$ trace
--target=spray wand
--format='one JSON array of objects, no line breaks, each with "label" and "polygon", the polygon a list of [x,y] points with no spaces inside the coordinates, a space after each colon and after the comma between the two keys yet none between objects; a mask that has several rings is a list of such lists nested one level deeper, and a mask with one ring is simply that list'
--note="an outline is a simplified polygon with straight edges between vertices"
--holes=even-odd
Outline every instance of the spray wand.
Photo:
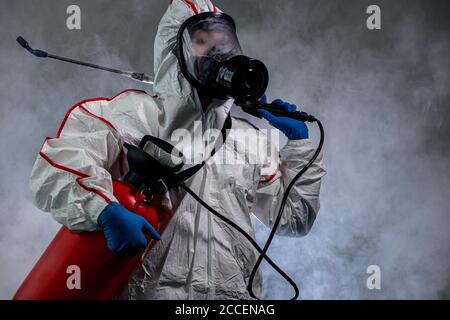
[{"label": "spray wand", "polygon": [[153,79],[148,75],[144,73],[141,73],[125,71],[102,66],[90,63],[72,59],[64,57],[51,54],[39,49],[33,49],[29,44],[23,37],[19,36],[16,40],[20,45],[32,54],[37,57],[42,58],[49,58],[66,62],[92,68],[106,71],[118,74],[132,79],[138,81],[150,84],[153,84]]}]

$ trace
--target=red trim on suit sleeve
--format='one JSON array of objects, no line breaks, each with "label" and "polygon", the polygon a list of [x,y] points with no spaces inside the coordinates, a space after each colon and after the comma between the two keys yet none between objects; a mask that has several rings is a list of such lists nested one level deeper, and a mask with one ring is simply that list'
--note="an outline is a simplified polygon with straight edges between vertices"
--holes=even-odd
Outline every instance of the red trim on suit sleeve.
[{"label": "red trim on suit sleeve", "polygon": [[[81,179],[88,177],[90,176],[86,174],[73,169],[68,167],[63,166],[52,161],[42,150],[45,144],[45,142],[41,149],[39,153],[41,157],[47,161],[50,165],[56,168],[73,174],[78,176],[75,180],[82,188],[88,191],[93,192],[102,197],[107,203],[111,203],[111,199],[99,190],[85,186],[81,181]],[[51,138],[47,138],[45,141],[46,141]]]},{"label": "red trim on suit sleeve", "polygon": [[[131,89],[127,89],[117,94],[111,98],[96,98],[84,100],[76,104],[69,109],[64,118],[58,130],[57,134],[57,138],[60,138],[64,127],[65,126],[70,115],[76,108],[79,108],[89,115],[103,122],[109,126],[113,129],[116,130],[114,126],[110,122],[104,118],[96,115],[91,112],[82,105],[89,102],[102,101],[110,101],[122,94],[128,92],[141,92],[146,93],[142,90]],[[108,203],[112,202],[107,196],[97,189],[88,187],[81,182],[81,179],[85,178],[90,176],[84,173],[68,167],[59,164],[53,161],[44,153],[43,149],[47,140],[52,138],[46,138],[38,154],[44,159],[52,166],[56,168],[73,174],[78,176],[75,180],[82,188],[88,191],[93,192],[100,196]],[[122,148],[119,157],[121,174],[123,175],[123,169],[124,153]]]},{"label": "red trim on suit sleeve", "polygon": [[109,121],[102,117],[96,115],[92,113],[84,107],[81,105],[78,106],[78,107],[89,115],[103,122],[116,131],[117,131],[116,129]]},{"label": "red trim on suit sleeve", "polygon": [[[55,137],[59,138],[64,127],[69,117],[73,110],[82,105],[89,102],[102,101],[110,101],[114,99],[120,95],[124,93],[131,92],[137,92],[146,93],[145,91],[136,89],[128,89],[120,92],[111,98],[107,98],[103,97],[88,99],[79,102],[71,107],[67,112],[57,132],[57,136]],[[111,125],[108,121],[107,123]],[[88,113],[90,113],[89,110]]]}]

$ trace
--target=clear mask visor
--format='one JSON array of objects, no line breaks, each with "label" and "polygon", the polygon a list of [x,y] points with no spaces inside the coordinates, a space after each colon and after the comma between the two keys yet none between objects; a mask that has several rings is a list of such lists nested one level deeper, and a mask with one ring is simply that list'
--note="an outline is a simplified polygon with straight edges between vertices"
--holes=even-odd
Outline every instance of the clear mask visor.
[{"label": "clear mask visor", "polygon": [[216,17],[206,17],[203,19],[194,21],[185,28],[182,34],[183,48],[182,52],[187,70],[192,77],[202,84],[214,81],[210,78],[215,76],[222,62],[238,55],[242,55],[242,50],[235,32],[235,28],[229,21]]}]

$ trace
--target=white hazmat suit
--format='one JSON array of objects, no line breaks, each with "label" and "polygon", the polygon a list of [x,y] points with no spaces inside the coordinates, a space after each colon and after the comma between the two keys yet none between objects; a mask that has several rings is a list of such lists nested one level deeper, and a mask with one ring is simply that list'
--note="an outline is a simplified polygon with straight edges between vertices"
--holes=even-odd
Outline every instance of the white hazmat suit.
[{"label": "white hazmat suit", "polygon": [[[46,138],[32,170],[30,185],[38,207],[51,213],[57,221],[72,230],[89,231],[98,229],[97,218],[110,201],[117,201],[113,195],[112,180],[121,178],[128,170],[123,143],[138,145],[144,135],[152,135],[170,142],[175,130],[182,128],[191,135],[191,140],[176,145],[185,155],[194,152],[192,146],[208,136],[208,129],[221,129],[234,100],[213,100],[205,112],[197,93],[181,73],[173,51],[179,26],[188,18],[196,13],[219,10],[208,0],[173,0],[160,22],[154,46],[155,97],[138,90],[127,90],[110,99],[100,98],[82,101],[69,110],[55,138]],[[141,267],[131,276],[122,297],[130,299],[249,299],[246,285],[258,254],[241,234],[212,214],[179,188],[173,188],[164,196],[163,204],[175,213],[161,240],[144,259]],[[212,207],[254,236],[251,218],[252,213],[269,228],[273,225],[284,190],[288,184],[314,154],[314,147],[309,139],[289,141],[280,151],[270,152],[263,147],[252,153],[262,160],[251,164],[251,155],[241,153],[237,146],[243,143],[241,135],[234,133],[234,129],[243,129],[252,145],[266,143],[265,136],[258,133],[258,129],[243,119],[232,117],[232,129],[220,152],[211,157],[206,152],[201,155],[207,164],[185,183]],[[309,231],[319,209],[319,196],[321,177],[326,173],[320,156],[296,184],[290,193],[278,231],[280,235],[303,236]],[[253,289],[256,294],[260,294],[261,278],[258,273]],[[231,164],[217,161],[219,157],[241,160]],[[216,141],[207,141],[207,146]]]}]

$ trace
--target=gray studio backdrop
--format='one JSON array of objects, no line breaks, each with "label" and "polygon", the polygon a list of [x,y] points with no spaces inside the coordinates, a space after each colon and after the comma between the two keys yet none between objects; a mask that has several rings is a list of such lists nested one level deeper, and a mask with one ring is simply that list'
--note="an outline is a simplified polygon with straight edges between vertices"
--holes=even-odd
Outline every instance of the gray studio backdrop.
[{"label": "gray studio backdrop", "polygon": [[[306,238],[294,239],[277,237],[269,254],[299,283],[302,297],[308,299],[450,298],[450,213],[449,206],[450,174],[450,136],[449,25],[450,1],[333,1],[329,0],[247,1],[215,1],[219,7],[235,17],[244,51],[267,64],[271,76],[269,98],[281,98],[296,103],[323,120],[327,134],[324,153],[328,174],[323,181],[321,211],[311,233]],[[133,0],[124,1],[50,0],[33,1],[1,0],[0,5],[0,137],[1,141],[0,218],[0,298],[9,299],[59,228],[50,216],[34,208],[28,186],[30,170],[45,136],[54,136],[67,109],[76,102],[90,97],[111,96],[126,88],[147,88],[138,83],[110,74],[32,57],[15,43],[16,36],[22,35],[34,45],[55,53],[115,67],[153,73],[153,40],[159,20],[167,5],[167,1]],[[292,290],[270,269],[264,264],[265,298],[288,298]],[[382,30],[370,31],[366,28],[366,8],[371,4],[378,4],[382,11]],[[67,30],[66,25],[66,9],[72,3],[81,7],[81,30]],[[381,270],[381,290],[369,290],[366,286],[368,265],[378,265]],[[255,221],[259,242],[267,236],[268,230]],[[311,126],[311,135],[317,140],[317,130]]]}]

